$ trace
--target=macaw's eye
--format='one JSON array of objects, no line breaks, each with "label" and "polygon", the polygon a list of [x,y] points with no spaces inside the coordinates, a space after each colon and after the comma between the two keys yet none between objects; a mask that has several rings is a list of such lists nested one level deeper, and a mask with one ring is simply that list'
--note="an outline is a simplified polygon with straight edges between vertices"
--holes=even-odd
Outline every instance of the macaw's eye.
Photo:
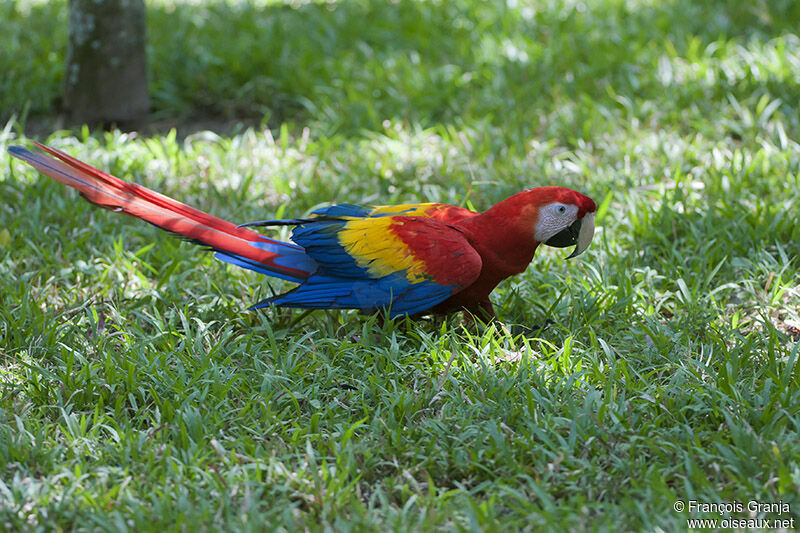
[{"label": "macaw's eye", "polygon": [[558,212],[562,214],[566,212],[566,207],[562,205],[558,207]]}]

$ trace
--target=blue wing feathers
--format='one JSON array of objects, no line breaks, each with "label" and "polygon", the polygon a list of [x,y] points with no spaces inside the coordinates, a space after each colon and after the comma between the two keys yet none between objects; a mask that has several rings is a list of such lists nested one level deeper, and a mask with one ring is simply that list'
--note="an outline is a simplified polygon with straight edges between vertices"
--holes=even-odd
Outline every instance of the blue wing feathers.
[{"label": "blue wing feathers", "polygon": [[[292,239],[302,251],[297,256],[312,262],[316,268],[311,276],[291,291],[259,301],[251,310],[270,306],[315,309],[359,309],[363,311],[387,310],[390,317],[421,313],[445,300],[476,278],[480,270],[480,262],[474,250],[468,248],[475,257],[470,258],[473,277],[465,276],[464,282],[452,285],[442,285],[430,279],[412,281],[405,270],[380,276],[369,270],[374,258],[367,262],[360,262],[346,250],[339,240],[340,233],[351,220],[362,218],[372,218],[378,215],[371,215],[372,208],[351,204],[342,204],[313,211],[310,219],[286,219],[286,223],[296,223],[292,233]],[[424,222],[418,222],[417,233],[422,241],[429,241],[432,246],[449,231],[455,230],[436,227]],[[369,251],[380,256],[383,251],[392,252],[392,243],[388,241],[369,242]],[[396,216],[398,212],[379,216]],[[452,257],[465,255],[466,251]]]},{"label": "blue wing feathers", "polygon": [[313,211],[312,214],[325,217],[354,217],[361,218],[369,216],[369,215],[373,208],[360,205],[344,203],[332,206],[329,206]]},{"label": "blue wing feathers", "polygon": [[252,270],[266,275],[293,282],[302,283],[304,279],[290,275],[277,269],[272,269],[261,263],[256,262],[241,256],[234,254],[216,251],[214,255],[216,259],[220,260],[239,267]]},{"label": "blue wing feathers", "polygon": [[219,251],[215,252],[215,258],[228,263],[264,274],[286,280],[301,283],[311,275],[318,270],[319,266],[313,258],[307,254],[301,246],[281,242],[263,238],[263,241],[249,241],[248,244],[256,248],[262,249],[281,255],[274,260],[275,265],[298,270],[305,272],[305,276],[295,275],[282,271],[278,268],[272,268],[266,264],[250,260],[240,255]]},{"label": "blue wing feathers", "polygon": [[383,278],[362,280],[345,279],[326,275],[316,275],[295,289],[284,294],[265,299],[255,305],[251,309],[267,307],[271,305],[279,307],[296,307],[314,309],[328,308],[343,309],[353,308],[371,311],[382,309],[387,309],[391,318],[403,315],[419,313],[426,310],[450,296],[453,287],[442,286],[432,282],[424,282],[410,285],[402,275],[394,274]]}]

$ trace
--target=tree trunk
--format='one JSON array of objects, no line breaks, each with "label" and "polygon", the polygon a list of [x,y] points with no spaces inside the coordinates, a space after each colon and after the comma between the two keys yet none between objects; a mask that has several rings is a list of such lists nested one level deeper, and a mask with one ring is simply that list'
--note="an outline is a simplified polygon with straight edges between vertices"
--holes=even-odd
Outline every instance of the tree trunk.
[{"label": "tree trunk", "polygon": [[104,123],[108,126],[113,123],[125,127],[137,127],[145,123],[150,105],[147,89],[145,37],[146,31],[145,5],[143,0],[69,0],[69,36],[65,74],[63,82],[63,99],[64,111],[71,122],[93,124]]}]

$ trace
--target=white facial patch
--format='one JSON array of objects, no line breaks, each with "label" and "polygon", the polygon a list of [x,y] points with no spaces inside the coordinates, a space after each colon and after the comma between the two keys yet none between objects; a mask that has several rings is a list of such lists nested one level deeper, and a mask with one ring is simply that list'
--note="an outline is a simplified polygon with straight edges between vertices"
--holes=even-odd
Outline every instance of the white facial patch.
[{"label": "white facial patch", "polygon": [[546,241],[575,222],[577,218],[578,207],[575,205],[565,204],[556,202],[542,206],[539,210],[539,214],[535,229],[535,233],[534,237],[538,242],[542,243]]}]

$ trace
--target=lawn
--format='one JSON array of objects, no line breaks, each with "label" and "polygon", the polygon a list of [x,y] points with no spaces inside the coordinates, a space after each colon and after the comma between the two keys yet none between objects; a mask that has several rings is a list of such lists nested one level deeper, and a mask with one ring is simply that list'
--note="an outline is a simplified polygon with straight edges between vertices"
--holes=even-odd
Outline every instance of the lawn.
[{"label": "lawn", "polygon": [[[385,2],[364,0],[318,2],[148,1],[150,89],[157,128],[137,134],[56,128],[67,24],[66,1],[20,0],[0,5],[0,149],[38,139],[99,167],[235,222],[302,215],[326,203],[440,201],[482,209],[526,187],[554,184],[580,189],[599,203],[598,232],[586,255],[564,262],[565,250],[541,249],[526,273],[501,285],[493,296],[501,320],[512,326],[555,321],[537,337],[463,326],[461,319],[386,322],[352,312],[247,311],[248,304],[291,285],[216,262],[211,255],[137,220],[94,208],[60,185],[4,154],[0,162],[0,530],[494,530],[686,530],[688,517],[800,520],[800,207],[800,3],[793,1],[598,0]],[[730,503],[731,511],[700,509],[692,503]],[[787,505],[752,509],[750,501]],[[220,125],[213,134],[196,125]]]}]

